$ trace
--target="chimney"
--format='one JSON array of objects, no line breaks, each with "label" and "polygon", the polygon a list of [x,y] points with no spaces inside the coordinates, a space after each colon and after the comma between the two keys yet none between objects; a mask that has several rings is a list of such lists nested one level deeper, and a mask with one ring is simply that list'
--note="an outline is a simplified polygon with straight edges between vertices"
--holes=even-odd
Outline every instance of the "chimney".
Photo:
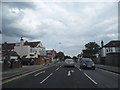
[{"label": "chimney", "polygon": [[20,43],[20,45],[23,46],[24,44],[24,40],[21,36]]},{"label": "chimney", "polygon": [[101,47],[105,46],[104,45],[103,39],[101,42]]}]

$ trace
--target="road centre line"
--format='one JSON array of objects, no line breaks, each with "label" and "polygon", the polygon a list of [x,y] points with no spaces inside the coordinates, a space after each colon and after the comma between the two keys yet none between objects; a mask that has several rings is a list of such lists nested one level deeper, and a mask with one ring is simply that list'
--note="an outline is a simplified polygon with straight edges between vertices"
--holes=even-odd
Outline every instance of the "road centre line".
[{"label": "road centre line", "polygon": [[38,76],[40,74],[45,73],[45,71],[42,71],[38,73],[33,76]]},{"label": "road centre line", "polygon": [[45,81],[52,75],[54,74],[52,72],[50,75],[45,78],[45,79],[40,82],[41,85],[44,81]]},{"label": "road centre line", "polygon": [[85,73],[84,72],[85,76],[86,76],[95,84],[99,84],[96,82],[89,76]]}]

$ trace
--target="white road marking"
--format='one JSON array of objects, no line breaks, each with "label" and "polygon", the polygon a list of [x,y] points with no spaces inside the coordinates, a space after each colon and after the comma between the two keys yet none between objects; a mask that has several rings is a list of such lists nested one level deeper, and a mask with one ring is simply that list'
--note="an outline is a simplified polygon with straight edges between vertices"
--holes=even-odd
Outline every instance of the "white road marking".
[{"label": "white road marking", "polygon": [[63,65],[59,66],[62,67],[62,66]]},{"label": "white road marking", "polygon": [[81,71],[81,69],[77,67],[80,71]]},{"label": "white road marking", "polygon": [[60,68],[58,68],[54,71],[56,71]]},{"label": "white road marking", "polygon": [[40,72],[34,75],[35,76],[37,76],[42,73],[45,73],[45,71],[41,71],[43,72]]},{"label": "white road marking", "polygon": [[68,76],[72,75],[71,74],[69,70],[68,72]]},{"label": "white road marking", "polygon": [[90,77],[85,73],[84,74],[95,84],[99,84],[96,82]]},{"label": "white road marking", "polygon": [[45,78],[45,79],[40,82],[41,85],[44,81],[45,81],[52,75],[54,74],[52,72],[50,75]]},{"label": "white road marking", "polygon": [[74,70],[71,70],[71,72],[74,72]]}]

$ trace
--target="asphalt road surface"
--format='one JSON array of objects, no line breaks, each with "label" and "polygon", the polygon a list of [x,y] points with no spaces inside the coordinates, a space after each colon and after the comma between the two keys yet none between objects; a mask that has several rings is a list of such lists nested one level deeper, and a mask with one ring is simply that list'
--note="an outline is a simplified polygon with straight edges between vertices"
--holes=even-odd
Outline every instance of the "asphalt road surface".
[{"label": "asphalt road surface", "polygon": [[41,69],[35,72],[33,72],[29,74],[21,75],[23,76],[16,77],[12,80],[8,80],[2,85],[3,89],[6,88],[118,88],[118,78],[120,75],[107,71],[95,68],[97,69],[95,70],[88,70],[80,69],[78,64],[76,67],[63,67],[63,63],[58,63],[58,64]]}]

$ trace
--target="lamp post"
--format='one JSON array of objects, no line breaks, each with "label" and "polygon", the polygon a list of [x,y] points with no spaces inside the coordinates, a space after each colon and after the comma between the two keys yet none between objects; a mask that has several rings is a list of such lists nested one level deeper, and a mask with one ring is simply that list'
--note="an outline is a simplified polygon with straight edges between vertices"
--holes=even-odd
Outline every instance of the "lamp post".
[{"label": "lamp post", "polygon": [[55,49],[57,52],[57,44],[60,45],[62,43],[60,42],[58,43],[56,43],[55,45]]}]

